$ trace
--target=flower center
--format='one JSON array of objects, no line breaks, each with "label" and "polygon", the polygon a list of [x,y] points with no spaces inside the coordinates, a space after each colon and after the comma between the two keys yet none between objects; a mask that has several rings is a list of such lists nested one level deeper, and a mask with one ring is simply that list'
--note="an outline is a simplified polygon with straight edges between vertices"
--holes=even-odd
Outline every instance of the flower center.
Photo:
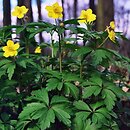
[{"label": "flower center", "polygon": [[10,50],[8,51],[15,51],[15,49],[11,46],[7,48]]},{"label": "flower center", "polygon": [[56,13],[60,13],[60,10],[56,7],[54,7],[54,12]]},{"label": "flower center", "polygon": [[18,11],[18,14],[22,14],[22,10],[20,8]]}]

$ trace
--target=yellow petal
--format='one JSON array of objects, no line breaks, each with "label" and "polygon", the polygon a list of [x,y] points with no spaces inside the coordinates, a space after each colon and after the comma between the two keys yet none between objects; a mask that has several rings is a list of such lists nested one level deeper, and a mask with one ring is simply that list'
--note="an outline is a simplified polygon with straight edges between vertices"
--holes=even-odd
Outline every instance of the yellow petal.
[{"label": "yellow petal", "polygon": [[8,56],[9,58],[9,53],[4,52],[3,56],[7,58]]},{"label": "yellow petal", "polygon": [[21,6],[22,13],[26,14],[28,12],[28,8],[24,7],[26,6]]},{"label": "yellow petal", "polygon": [[42,48],[38,47],[35,49],[35,53],[41,53],[41,49]]},{"label": "yellow petal", "polygon": [[12,56],[17,56],[18,52],[16,51],[15,50],[13,54],[15,54]]},{"label": "yellow petal", "polygon": [[108,37],[109,37],[111,41],[115,42],[115,33],[112,29],[109,33]]},{"label": "yellow petal", "polygon": [[62,18],[63,16],[63,14],[59,14],[59,18]]},{"label": "yellow petal", "polygon": [[53,10],[51,6],[46,6],[45,10],[46,9],[48,11],[52,11]]},{"label": "yellow petal", "polygon": [[87,22],[91,22],[95,20],[96,20],[96,15],[94,14],[90,14],[92,15],[88,15],[88,17]]},{"label": "yellow petal", "polygon": [[17,16],[19,19],[20,19],[24,17],[24,13],[23,15],[22,13]]},{"label": "yellow petal", "polygon": [[59,6],[58,2],[57,2],[52,5],[53,6]]},{"label": "yellow petal", "polygon": [[92,14],[92,10],[91,9],[87,9],[87,12],[85,13]]},{"label": "yellow petal", "polygon": [[7,42],[7,46],[10,47],[11,47],[15,44],[14,43],[12,40],[8,40]]},{"label": "yellow petal", "polygon": [[12,12],[12,14],[11,12],[12,16],[17,16],[18,14],[19,6],[16,6]]},{"label": "yellow petal", "polygon": [[55,3],[51,6],[46,6],[46,8],[45,8],[48,12],[48,16],[55,19],[60,18],[62,18],[63,17],[62,12],[63,11],[62,6],[59,5],[57,1],[56,3]]},{"label": "yellow petal", "polygon": [[9,47],[6,46],[2,47],[3,52],[4,51],[7,51],[9,49],[7,48]]},{"label": "yellow petal", "polygon": [[19,43],[15,43],[17,44],[14,44],[14,50],[16,50],[20,47]]},{"label": "yellow petal", "polygon": [[115,29],[115,25],[114,21],[111,21],[110,23],[110,27],[114,30]]},{"label": "yellow petal", "polygon": [[15,11],[14,11],[10,14],[13,16],[17,16],[19,14]]}]

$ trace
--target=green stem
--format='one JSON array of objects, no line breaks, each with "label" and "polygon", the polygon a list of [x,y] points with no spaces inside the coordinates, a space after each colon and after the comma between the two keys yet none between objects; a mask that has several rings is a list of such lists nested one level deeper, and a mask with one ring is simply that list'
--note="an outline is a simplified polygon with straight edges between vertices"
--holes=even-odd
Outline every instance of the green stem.
[{"label": "green stem", "polygon": [[83,67],[83,63],[81,61],[80,68],[80,78],[82,78]]},{"label": "green stem", "polygon": [[[25,45],[26,43],[25,47],[26,53],[29,54],[29,45],[28,40],[25,35],[25,32],[23,32],[23,34],[25,41]],[[21,19],[22,24],[24,27],[25,29],[26,27],[26,25],[23,19]]]},{"label": "green stem", "polygon": [[[62,48],[61,43],[62,33],[61,35],[59,34],[58,33],[59,41],[59,69],[61,74],[62,72]],[[58,27],[58,25],[57,20],[55,18],[55,22]]]},{"label": "green stem", "polygon": [[25,45],[26,51],[26,53],[29,54],[29,46],[28,41],[25,36],[25,41],[26,47]]},{"label": "green stem", "polygon": [[60,74],[62,71],[62,53],[61,40],[61,36],[59,34],[59,62]]},{"label": "green stem", "polygon": [[52,53],[51,51],[51,57],[54,58],[54,44],[53,46],[54,42],[52,35],[53,35],[51,32],[51,49]]},{"label": "green stem", "polygon": [[106,41],[108,39],[108,35],[104,40],[98,47],[98,48],[102,47],[102,46]]}]

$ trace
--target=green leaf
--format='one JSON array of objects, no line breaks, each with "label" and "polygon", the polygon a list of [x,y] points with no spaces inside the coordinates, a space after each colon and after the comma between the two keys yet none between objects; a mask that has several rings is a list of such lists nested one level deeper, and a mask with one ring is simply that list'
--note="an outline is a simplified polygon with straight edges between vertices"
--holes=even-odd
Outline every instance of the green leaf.
[{"label": "green leaf", "polygon": [[103,89],[102,94],[103,100],[104,98],[104,102],[106,106],[106,107],[108,110],[112,110],[112,109],[115,104],[116,99],[117,101],[116,96],[111,90],[107,89]]},{"label": "green leaf", "polygon": [[71,95],[76,99],[78,99],[79,95],[79,90],[76,86],[69,82],[65,82],[67,83],[64,83],[65,87],[69,88]]},{"label": "green leaf", "polygon": [[86,112],[82,111],[80,112],[78,112],[77,111],[76,116],[74,120],[75,126],[74,130],[85,130],[87,121],[88,121],[88,118],[91,113],[90,112]]},{"label": "green leaf", "polygon": [[50,127],[50,124],[55,122],[55,114],[53,110],[54,109],[48,109],[50,110],[46,111],[47,112],[43,114],[39,120],[40,126],[41,129],[44,130],[45,130]]},{"label": "green leaf", "polygon": [[65,30],[64,28],[57,26],[57,31],[59,35],[63,34]]},{"label": "green leaf", "polygon": [[92,112],[83,111],[78,112],[76,114],[76,119],[78,120],[82,120],[80,119],[85,120],[86,120],[91,113]]},{"label": "green leaf", "polygon": [[31,94],[33,95],[29,98],[31,99],[35,99],[43,102],[48,106],[49,105],[49,101],[48,92],[43,88],[44,89],[33,91]]},{"label": "green leaf", "polygon": [[84,102],[80,100],[78,101],[76,101],[75,100],[74,105],[78,110],[82,110],[91,111],[90,107]]},{"label": "green leaf", "polygon": [[111,82],[107,82],[109,83],[105,83],[107,87],[107,89],[108,89],[115,93],[117,97],[122,98],[120,97],[126,96],[126,94],[122,89]]},{"label": "green leaf", "polygon": [[57,79],[55,78],[51,78],[47,80],[48,84],[47,82],[47,89],[46,87],[47,91],[50,91],[55,89],[58,88],[58,90],[61,90],[63,85],[63,83]]},{"label": "green leaf", "polygon": [[82,81],[79,76],[78,76],[74,74],[69,73],[65,73],[64,75],[63,73],[63,79],[68,82],[73,81],[80,81],[78,82]]},{"label": "green leaf", "polygon": [[58,88],[59,92],[62,88],[64,83],[63,82],[59,82],[57,86],[57,90]]},{"label": "green leaf", "polygon": [[92,104],[91,103],[91,107],[94,111],[104,105],[104,102],[98,101],[96,103]]},{"label": "green leaf", "polygon": [[68,103],[69,103],[68,99],[62,96],[53,96],[51,101],[51,105],[57,104]]},{"label": "green leaf", "polygon": [[99,124],[97,123],[101,124],[107,121],[105,117],[105,116],[100,113],[94,113],[92,116],[92,122],[95,124]]},{"label": "green leaf", "polygon": [[13,61],[6,59],[2,59],[0,62],[0,67],[1,67],[6,64],[11,63]]},{"label": "green leaf", "polygon": [[96,125],[89,120],[87,120],[85,125],[85,129],[83,130],[97,130],[97,129]]},{"label": "green leaf", "polygon": [[26,68],[26,65],[28,61],[27,60],[29,59],[25,58],[20,58],[22,57],[18,58],[16,62],[18,62],[16,63],[24,68]]},{"label": "green leaf", "polygon": [[71,20],[67,20],[63,22],[65,25],[68,24],[72,24],[79,25],[78,20],[79,19],[69,19]]},{"label": "green leaf", "polygon": [[103,60],[104,59],[110,60],[111,56],[111,53],[109,51],[102,49],[98,49],[93,53],[92,58],[93,56],[93,61],[94,65],[99,65]]},{"label": "green leaf", "polygon": [[83,92],[83,98],[87,98],[93,95],[93,93],[96,97],[101,91],[101,87],[99,86],[95,86],[97,85],[93,86],[90,86],[85,88]]},{"label": "green leaf", "polygon": [[67,112],[59,108],[58,105],[57,106],[53,106],[52,109],[54,110],[56,117],[60,120],[58,121],[62,121],[65,125],[70,126],[71,125],[70,116]]},{"label": "green leaf", "polygon": [[20,113],[19,118],[19,119],[28,118],[31,116],[29,115],[36,112],[34,111],[37,111],[44,108],[45,107],[47,107],[42,103],[31,103],[29,104],[25,107],[24,108],[22,112]]},{"label": "green leaf", "polygon": [[0,78],[4,75],[6,74],[6,70],[1,68],[0,71]]},{"label": "green leaf", "polygon": [[10,63],[12,64],[9,64],[7,71],[9,80],[11,80],[12,77],[14,73],[14,68],[15,70],[16,66],[14,63]]},{"label": "green leaf", "polygon": [[22,122],[22,120],[18,122],[16,128],[18,130],[25,130],[26,126],[32,121],[28,120],[23,120]]},{"label": "green leaf", "polygon": [[25,27],[23,26],[16,28],[16,34],[20,34],[21,32],[25,30]]},{"label": "green leaf", "polygon": [[39,33],[44,31],[44,28],[41,28],[35,31],[35,32],[30,34],[29,37],[29,39],[33,38],[35,35]]},{"label": "green leaf", "polygon": [[96,84],[97,85],[102,86],[102,80],[100,76],[94,73],[94,74],[91,75],[90,81]]},{"label": "green leaf", "polygon": [[111,116],[108,110],[106,110],[108,109],[103,107],[96,110],[97,113],[102,113],[100,114],[104,115],[104,117],[108,118],[106,119],[111,119]]},{"label": "green leaf", "polygon": [[72,57],[76,57],[86,55],[92,51],[93,50],[89,47],[80,47],[79,49],[75,51],[72,55]]}]

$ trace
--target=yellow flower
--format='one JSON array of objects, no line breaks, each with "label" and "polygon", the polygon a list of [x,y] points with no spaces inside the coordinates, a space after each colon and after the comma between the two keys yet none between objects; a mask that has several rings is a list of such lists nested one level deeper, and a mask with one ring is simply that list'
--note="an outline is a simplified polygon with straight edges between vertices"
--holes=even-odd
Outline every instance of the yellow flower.
[{"label": "yellow flower", "polygon": [[8,40],[7,42],[7,46],[4,46],[2,49],[4,52],[3,56],[6,57],[10,57],[8,56],[12,57],[17,55],[18,54],[17,50],[20,46],[19,43],[13,44],[15,43],[11,40]]},{"label": "yellow flower", "polygon": [[79,18],[80,19],[84,19],[82,20],[77,21],[80,23],[88,23],[92,22],[96,20],[96,15],[92,13],[92,10],[90,9],[86,9],[88,10],[82,10],[80,15]]},{"label": "yellow flower", "polygon": [[71,44],[70,41],[66,41],[65,43],[67,44]]},{"label": "yellow flower", "polygon": [[112,21],[110,23],[111,30],[112,28],[114,31],[115,27],[115,23],[116,22]]},{"label": "yellow flower", "polygon": [[63,16],[62,11],[63,13],[63,10],[61,6],[60,7],[57,1],[56,3],[55,3],[51,6],[46,6],[46,8],[45,8],[48,12],[48,16],[51,18],[57,19],[58,18],[62,18]]},{"label": "yellow flower", "polygon": [[111,32],[109,29],[108,33],[108,37],[109,37],[111,41],[115,42],[115,33],[112,29]]},{"label": "yellow flower", "polygon": [[35,53],[41,53],[41,49],[42,48],[38,47],[35,49]]},{"label": "yellow flower", "polygon": [[13,10],[12,15],[18,17],[20,19],[24,17],[24,16],[28,11],[28,9],[24,6],[17,6],[14,8],[14,12]]}]

